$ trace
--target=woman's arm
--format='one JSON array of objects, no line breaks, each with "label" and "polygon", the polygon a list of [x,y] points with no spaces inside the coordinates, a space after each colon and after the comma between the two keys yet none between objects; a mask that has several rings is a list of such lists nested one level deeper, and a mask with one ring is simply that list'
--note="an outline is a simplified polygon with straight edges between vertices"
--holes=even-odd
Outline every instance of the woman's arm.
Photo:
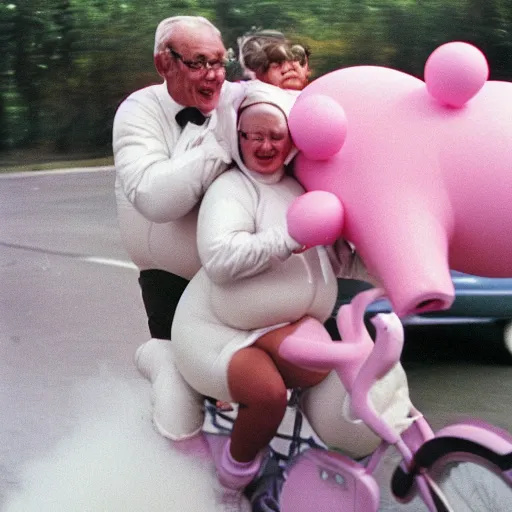
[{"label": "woman's arm", "polygon": [[256,215],[257,199],[255,191],[240,171],[232,170],[219,177],[210,187],[204,196],[199,213],[198,228],[198,249],[202,264],[211,279],[218,283],[225,283],[256,275],[270,268],[272,264],[287,259],[293,252],[302,246],[289,236],[285,225],[277,225],[263,231],[258,231],[256,225]]}]

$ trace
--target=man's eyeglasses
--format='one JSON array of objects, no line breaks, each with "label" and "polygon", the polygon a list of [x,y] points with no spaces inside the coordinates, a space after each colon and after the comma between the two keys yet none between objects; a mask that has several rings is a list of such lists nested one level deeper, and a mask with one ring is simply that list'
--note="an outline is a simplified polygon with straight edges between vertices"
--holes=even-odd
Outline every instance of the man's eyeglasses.
[{"label": "man's eyeglasses", "polygon": [[204,58],[200,58],[196,60],[185,60],[182,55],[177,52],[169,46],[167,48],[172,56],[176,59],[179,60],[186,66],[190,69],[196,71],[200,70],[205,71],[209,69],[213,69],[215,71],[224,70],[227,63],[227,59],[223,59],[211,60],[209,61]]}]

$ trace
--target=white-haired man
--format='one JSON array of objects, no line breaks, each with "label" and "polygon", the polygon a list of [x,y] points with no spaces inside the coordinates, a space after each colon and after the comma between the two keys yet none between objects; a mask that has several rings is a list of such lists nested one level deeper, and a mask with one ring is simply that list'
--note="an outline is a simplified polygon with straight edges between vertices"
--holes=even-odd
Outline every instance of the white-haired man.
[{"label": "white-haired man", "polygon": [[225,170],[231,159],[229,148],[223,141],[234,122],[233,106],[243,93],[244,85],[225,82],[225,49],[219,30],[204,17],[178,16],[162,20],[155,33],[154,64],[164,82],[134,92],[120,106],[115,116],[113,132],[113,147],[116,171],[116,193],[119,223],[125,248],[140,271],[139,281],[152,338],[138,349],[135,357],[137,367],[153,384],[154,424],[161,434],[175,441],[192,436],[202,427],[202,398],[185,383],[174,369],[170,344],[170,333],[175,308],[186,285],[200,267],[196,244],[197,209],[203,193],[216,177]]}]

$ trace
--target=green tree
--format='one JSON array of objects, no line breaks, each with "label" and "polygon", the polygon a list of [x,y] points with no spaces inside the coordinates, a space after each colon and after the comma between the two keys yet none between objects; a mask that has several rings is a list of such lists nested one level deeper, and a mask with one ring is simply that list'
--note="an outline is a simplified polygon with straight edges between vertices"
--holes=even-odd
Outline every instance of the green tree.
[{"label": "green tree", "polygon": [[23,144],[34,145],[41,135],[41,118],[39,104],[41,98],[44,79],[47,72],[48,53],[50,49],[46,37],[46,13],[44,7],[37,2],[28,3],[20,1],[13,11],[12,41],[14,48],[12,59],[12,69],[16,92],[20,99],[22,109],[24,113],[23,134]]},{"label": "green tree", "polygon": [[[451,40],[463,40],[474,43],[483,50],[489,60],[492,78],[509,80],[512,76],[512,1],[506,0],[334,0],[234,0],[154,0],[149,4],[146,0],[8,0],[0,3],[0,150],[13,148],[36,149],[42,153],[80,156],[110,153],[112,121],[118,104],[132,91],[161,80],[153,66],[152,51],[155,28],[160,20],[169,16],[184,14],[206,16],[221,29],[225,43],[237,52],[236,38],[254,27],[280,30],[293,40],[307,44],[312,50],[311,62],[315,77],[346,65],[374,64],[392,67],[422,77],[424,64],[429,55],[438,45]],[[233,65],[228,76],[236,79],[237,66]]]}]

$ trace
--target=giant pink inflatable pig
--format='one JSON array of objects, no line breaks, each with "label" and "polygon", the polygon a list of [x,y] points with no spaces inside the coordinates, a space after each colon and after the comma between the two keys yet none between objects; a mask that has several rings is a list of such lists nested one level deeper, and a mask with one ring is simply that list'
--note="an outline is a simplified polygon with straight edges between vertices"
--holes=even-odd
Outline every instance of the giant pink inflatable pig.
[{"label": "giant pink inflatable pig", "polygon": [[[447,308],[452,304],[454,292],[449,269],[485,276],[512,276],[512,83],[488,81],[488,65],[482,53],[470,44],[455,42],[438,47],[430,56],[425,67],[425,81],[393,69],[371,66],[356,66],[335,71],[315,80],[302,92],[291,113],[289,121],[291,133],[300,151],[296,161],[296,175],[307,191],[321,190],[335,194],[339,200],[343,220],[337,233],[353,243],[370,271],[383,285],[398,316],[419,312]],[[289,233],[303,231],[302,243],[308,245],[308,231],[313,238],[319,234],[314,226],[299,223],[298,207],[289,219]],[[304,208],[303,220],[314,218]]]}]

